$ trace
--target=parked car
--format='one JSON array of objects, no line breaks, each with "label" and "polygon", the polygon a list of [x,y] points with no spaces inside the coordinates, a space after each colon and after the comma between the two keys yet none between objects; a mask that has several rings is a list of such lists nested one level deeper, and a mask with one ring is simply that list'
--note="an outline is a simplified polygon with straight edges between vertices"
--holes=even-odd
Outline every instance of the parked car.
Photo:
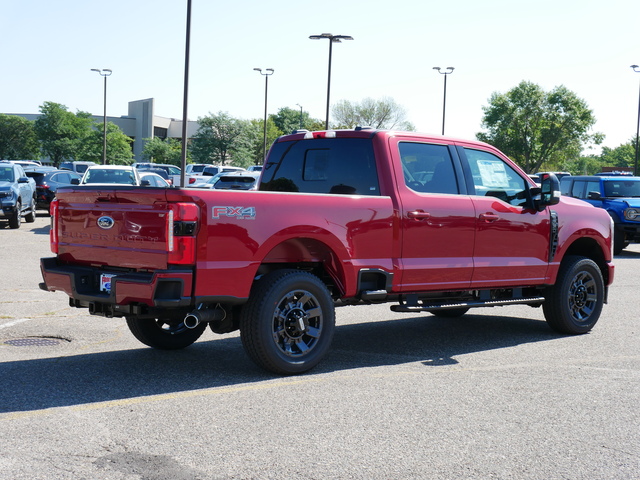
[{"label": "parked car", "polygon": [[0,164],[0,217],[8,220],[10,228],[15,229],[19,228],[21,223],[21,217],[24,216],[26,222],[30,223],[35,221],[36,214],[35,187],[35,181],[27,176],[22,166],[18,164],[3,160]]},{"label": "parked car", "polygon": [[227,172],[247,172],[244,168],[240,167],[228,166],[222,166],[208,165],[203,169],[202,173],[198,175],[194,175],[195,181],[189,184],[189,187],[206,188],[212,188],[206,185],[211,183],[210,182],[212,176],[216,176],[222,173]]},{"label": "parked car", "polygon": [[191,175],[201,175],[205,167],[209,167],[213,165],[210,164],[188,164],[186,167],[185,173]]},{"label": "parked car", "polygon": [[246,171],[243,167],[225,166],[217,166],[211,165],[204,168],[202,174],[204,176],[213,176],[223,172],[229,172]]},{"label": "parked car", "polygon": [[260,172],[224,172],[215,177],[215,182],[210,184],[213,189],[236,190],[257,190],[257,182],[260,176]]},{"label": "parked car", "polygon": [[88,168],[80,181],[72,181],[72,184],[89,185],[126,185],[141,186],[141,181],[138,170],[132,166],[114,165],[96,165]]},{"label": "parked car", "polygon": [[247,171],[254,172],[261,172],[263,168],[263,165],[252,165],[247,168]]},{"label": "parked car", "polygon": [[67,170],[60,170],[53,167],[39,167],[31,169],[25,171],[27,176],[34,179],[36,191],[36,208],[49,210],[50,204],[54,198],[58,187],[72,184],[72,179],[80,180],[83,175]]},{"label": "parked car", "polygon": [[66,161],[61,163],[59,168],[65,170],[70,170],[80,174],[84,174],[89,167],[97,164],[91,161]]},{"label": "parked car", "polygon": [[538,176],[539,176],[545,173],[553,173],[559,181],[560,180],[567,176],[571,176],[572,174],[568,172],[536,172],[535,175]]},{"label": "parked car", "polygon": [[609,176],[594,175],[596,176],[564,176],[560,182],[562,196],[563,195],[581,199],[597,207],[605,209],[613,219],[614,225],[614,253],[618,254],[632,242],[640,242],[640,177],[636,177],[623,175],[619,176],[614,175]]},{"label": "parked car", "polygon": [[147,170],[140,170],[139,173],[140,173],[141,185],[144,186],[162,187],[166,188],[171,186],[163,177],[156,173],[153,173]]},{"label": "parked car", "polygon": [[15,163],[22,166],[25,169],[35,167],[39,167],[43,165],[40,161],[32,160],[10,160],[10,162]]},{"label": "parked car", "polygon": [[170,176],[165,169],[143,166],[137,168],[140,174],[153,173],[158,175],[164,179],[170,186],[173,184],[172,180]]},{"label": "parked car", "polygon": [[[173,186],[179,186],[181,181],[181,175],[182,169],[174,165],[165,164],[147,163],[134,163],[133,166],[137,169],[143,169],[154,168],[163,169],[168,175],[171,182]],[[196,181],[197,176],[185,174],[185,186],[192,186]]]}]

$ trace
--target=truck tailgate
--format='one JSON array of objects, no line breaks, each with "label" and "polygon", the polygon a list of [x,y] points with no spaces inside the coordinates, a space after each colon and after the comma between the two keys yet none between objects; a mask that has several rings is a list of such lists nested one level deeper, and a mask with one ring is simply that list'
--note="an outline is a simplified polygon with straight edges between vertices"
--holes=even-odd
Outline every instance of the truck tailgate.
[{"label": "truck tailgate", "polygon": [[113,188],[114,189],[80,187],[75,189],[67,188],[59,190],[56,221],[52,228],[52,237],[57,239],[59,261],[78,264],[143,269],[167,269],[168,217],[168,210],[165,189],[141,188],[127,189]]}]

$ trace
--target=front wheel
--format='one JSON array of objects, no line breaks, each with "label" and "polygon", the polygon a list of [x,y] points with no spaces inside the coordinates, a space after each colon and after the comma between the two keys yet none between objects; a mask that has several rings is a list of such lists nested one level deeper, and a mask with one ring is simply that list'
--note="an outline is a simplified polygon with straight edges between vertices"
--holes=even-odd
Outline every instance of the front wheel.
[{"label": "front wheel", "polygon": [[585,257],[577,256],[569,256],[562,262],[555,286],[548,288],[543,305],[543,309],[546,320],[550,327],[559,332],[569,334],[584,334],[591,330],[597,322],[601,313],[604,302],[604,283],[601,271],[595,262]]},{"label": "front wheel", "polygon": [[280,270],[266,275],[257,281],[246,304],[242,308],[240,319],[240,332],[243,345],[248,355],[258,366],[277,374],[290,375],[306,372],[318,364],[326,354],[330,346],[335,328],[335,310],[333,300],[327,288],[319,278],[309,273],[295,270]]},{"label": "front wheel", "polygon": [[139,319],[132,317],[126,317],[127,325],[133,335],[142,343],[153,348],[165,350],[173,350],[185,348],[194,343],[203,333],[206,328],[207,324],[203,323],[198,324],[194,329],[187,328],[182,321],[172,321],[160,319]]},{"label": "front wheel", "polygon": [[16,210],[14,214],[10,217],[9,218],[9,227],[12,229],[16,229],[20,228],[21,222],[21,203],[18,201],[16,205]]}]

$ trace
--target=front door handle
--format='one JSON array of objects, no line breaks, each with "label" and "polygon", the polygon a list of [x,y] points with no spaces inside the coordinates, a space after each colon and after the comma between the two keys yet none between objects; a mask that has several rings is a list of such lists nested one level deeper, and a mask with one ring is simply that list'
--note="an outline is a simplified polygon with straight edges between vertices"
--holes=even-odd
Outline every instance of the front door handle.
[{"label": "front door handle", "polygon": [[430,217],[430,213],[422,211],[423,210],[414,210],[416,211],[411,211],[407,212],[408,219],[409,218],[419,220],[423,220],[431,218]]},{"label": "front door handle", "polygon": [[487,212],[489,213],[483,213],[479,215],[480,220],[482,220],[489,223],[497,221],[499,218],[499,216],[495,214],[491,213]]}]

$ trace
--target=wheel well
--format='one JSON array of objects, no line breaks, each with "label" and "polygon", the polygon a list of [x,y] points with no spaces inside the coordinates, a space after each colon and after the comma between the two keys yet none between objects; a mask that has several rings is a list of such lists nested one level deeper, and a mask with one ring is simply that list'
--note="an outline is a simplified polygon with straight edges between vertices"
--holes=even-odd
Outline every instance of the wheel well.
[{"label": "wheel well", "polygon": [[604,255],[599,245],[594,239],[588,238],[581,238],[577,240],[569,247],[565,253],[565,258],[569,255],[577,255],[586,257],[591,259],[599,266],[606,284],[608,282],[608,271]]},{"label": "wheel well", "polygon": [[311,238],[291,238],[275,246],[264,259],[258,270],[258,275],[263,275],[279,269],[297,269],[311,272],[323,281],[335,298],[343,295],[345,291],[345,273],[337,255],[329,246],[322,242]]}]

